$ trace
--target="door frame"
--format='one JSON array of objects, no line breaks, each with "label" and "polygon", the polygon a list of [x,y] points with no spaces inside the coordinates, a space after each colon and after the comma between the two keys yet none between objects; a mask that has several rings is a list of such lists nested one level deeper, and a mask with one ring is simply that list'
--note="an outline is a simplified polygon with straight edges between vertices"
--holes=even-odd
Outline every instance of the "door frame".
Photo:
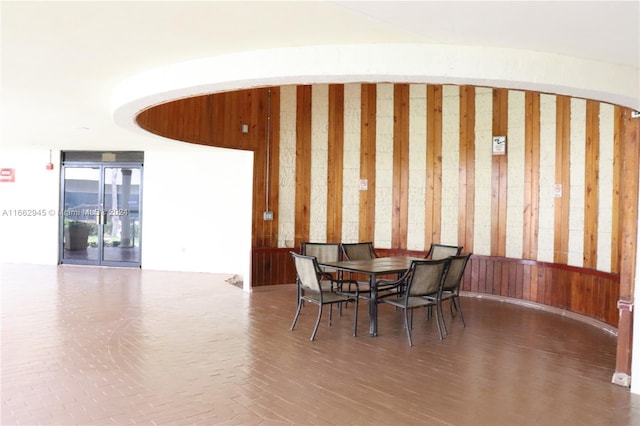
[{"label": "door frame", "polygon": [[[58,244],[58,264],[64,264],[89,265],[101,266],[128,267],[141,268],[141,263],[142,247],[143,175],[144,166],[142,161],[62,161],[60,170],[60,210],[62,213],[59,218],[58,225],[59,229]],[[65,233],[64,221],[66,216],[65,207],[65,174],[67,168],[98,168],[100,172],[98,194],[98,200],[102,206],[100,210],[105,213],[104,205],[106,196],[105,191],[105,170],[109,168],[117,168],[140,169],[140,175],[138,208],[138,225],[139,229],[138,238],[138,256],[136,261],[124,261],[104,260],[104,223],[98,224],[98,255],[96,260],[90,259],[79,259],[65,258],[64,254],[65,252],[64,243]]]}]

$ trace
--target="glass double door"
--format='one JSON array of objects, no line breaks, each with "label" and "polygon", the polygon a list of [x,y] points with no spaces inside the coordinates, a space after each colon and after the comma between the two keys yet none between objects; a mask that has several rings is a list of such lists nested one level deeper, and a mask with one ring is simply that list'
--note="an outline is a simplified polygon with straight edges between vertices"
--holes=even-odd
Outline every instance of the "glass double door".
[{"label": "glass double door", "polygon": [[141,244],[141,209],[142,165],[129,165],[97,164],[93,165],[62,165],[62,210],[60,226],[60,263],[139,267]]}]

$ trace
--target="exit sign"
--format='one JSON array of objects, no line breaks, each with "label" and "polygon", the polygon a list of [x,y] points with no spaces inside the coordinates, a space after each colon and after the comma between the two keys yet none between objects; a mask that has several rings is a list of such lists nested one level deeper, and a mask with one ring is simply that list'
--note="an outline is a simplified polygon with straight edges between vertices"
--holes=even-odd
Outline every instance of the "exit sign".
[{"label": "exit sign", "polygon": [[0,168],[0,182],[15,182],[15,169],[13,168]]}]

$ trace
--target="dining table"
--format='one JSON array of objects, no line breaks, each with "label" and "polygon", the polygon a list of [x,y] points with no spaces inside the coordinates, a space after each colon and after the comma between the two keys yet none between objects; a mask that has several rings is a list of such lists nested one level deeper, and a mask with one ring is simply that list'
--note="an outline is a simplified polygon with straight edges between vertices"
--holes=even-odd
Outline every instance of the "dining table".
[{"label": "dining table", "polygon": [[317,262],[320,266],[332,268],[338,271],[365,275],[369,277],[369,282],[370,294],[368,306],[369,316],[369,332],[370,336],[377,336],[377,315],[378,293],[378,283],[379,277],[387,275],[398,275],[407,271],[410,267],[413,261],[420,261],[425,259],[420,257],[402,256],[391,256],[389,257],[379,257],[363,260],[349,260],[326,262]]}]

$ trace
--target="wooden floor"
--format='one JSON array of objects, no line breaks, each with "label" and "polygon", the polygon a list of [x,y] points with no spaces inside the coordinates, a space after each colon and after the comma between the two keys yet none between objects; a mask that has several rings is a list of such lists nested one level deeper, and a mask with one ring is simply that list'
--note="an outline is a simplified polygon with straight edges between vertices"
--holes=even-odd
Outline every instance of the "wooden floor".
[{"label": "wooden floor", "polygon": [[462,300],[467,327],[447,316],[450,336],[440,342],[434,321],[417,314],[413,331],[414,347],[409,348],[400,312],[389,306],[380,306],[379,336],[368,336],[366,303],[361,305],[359,335],[352,337],[352,306],[330,326],[323,320],[315,342],[308,341],[315,318],[315,306],[306,305],[294,332],[288,330],[296,308],[294,286],[271,287],[248,294],[224,281],[227,276],[112,268],[3,265],[1,272],[2,320],[1,425],[28,424],[126,425],[131,424],[322,425],[640,425],[640,397],[610,383],[615,361],[616,337],[596,327],[544,311],[488,300],[466,298]]}]

